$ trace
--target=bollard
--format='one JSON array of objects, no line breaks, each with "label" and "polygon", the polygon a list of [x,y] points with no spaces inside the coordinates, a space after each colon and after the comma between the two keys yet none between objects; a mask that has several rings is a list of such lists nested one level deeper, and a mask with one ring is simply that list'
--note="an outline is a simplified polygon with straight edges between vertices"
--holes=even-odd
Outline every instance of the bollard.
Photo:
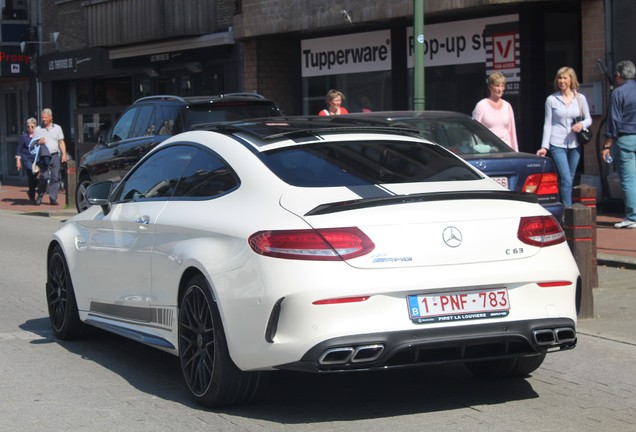
[{"label": "bollard", "polygon": [[591,221],[594,228],[592,231],[592,259],[591,263],[592,273],[592,287],[595,288],[599,286],[598,277],[597,248],[597,239],[596,220],[597,216],[596,197],[596,190],[593,186],[582,184],[573,188],[572,198],[574,203],[581,203],[592,210]]},{"label": "bollard", "polygon": [[576,294],[580,299],[580,307],[578,311],[579,318],[591,318],[594,316],[593,307],[593,297],[592,288],[593,270],[596,266],[592,264],[592,260],[593,250],[592,245],[593,231],[595,231],[595,219],[592,219],[592,210],[588,207],[579,203],[575,203],[572,207],[565,209],[565,233],[568,244],[578,266],[581,277],[581,292]]},{"label": "bollard", "polygon": [[66,196],[66,200],[67,208],[75,209],[76,205],[76,175],[76,160],[67,160],[67,177]]}]

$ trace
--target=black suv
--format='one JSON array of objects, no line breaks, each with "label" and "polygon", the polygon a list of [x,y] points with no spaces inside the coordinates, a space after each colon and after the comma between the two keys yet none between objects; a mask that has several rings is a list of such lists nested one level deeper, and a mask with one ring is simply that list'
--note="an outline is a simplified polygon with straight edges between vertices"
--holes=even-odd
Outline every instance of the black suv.
[{"label": "black suv", "polygon": [[76,206],[79,213],[89,207],[86,197],[86,189],[92,183],[104,180],[118,180],[124,176],[137,161],[156,145],[171,136],[184,131],[195,129],[200,125],[218,122],[226,122],[251,118],[269,117],[282,115],[277,106],[271,101],[256,93],[232,93],[218,96],[183,97],[167,95],[145,97],[137,100],[123,112],[121,116],[105,136],[100,138],[98,144],[80,159],[77,170]]}]

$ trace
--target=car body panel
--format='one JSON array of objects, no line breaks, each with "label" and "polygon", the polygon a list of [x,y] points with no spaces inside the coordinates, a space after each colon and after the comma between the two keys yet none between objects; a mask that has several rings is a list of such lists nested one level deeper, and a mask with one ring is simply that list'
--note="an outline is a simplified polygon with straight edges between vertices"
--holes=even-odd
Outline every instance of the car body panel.
[{"label": "car body panel", "polygon": [[[345,142],[407,142],[413,145],[436,146],[411,136],[377,132],[366,135],[311,132],[299,145],[297,137],[273,139],[275,146],[260,142],[256,136],[219,130],[185,132],[158,145],[130,172],[112,194],[110,204],[93,207],[67,221],[51,239],[62,246],[77,295],[80,320],[178,355],[179,288],[195,271],[205,276],[219,311],[232,361],[243,371],[301,368],[300,364],[310,364],[314,371],[322,370],[315,352],[337,347],[345,340],[361,343],[381,341],[388,351],[403,349],[405,334],[419,343],[430,343],[429,332],[439,340],[461,339],[461,335],[495,334],[499,341],[513,336],[525,340],[529,351],[491,356],[538,355],[548,349],[532,341],[531,331],[547,326],[566,325],[575,332],[578,268],[565,242],[543,248],[521,243],[517,235],[520,217],[549,215],[545,209],[520,195],[517,199],[498,184],[476,172],[473,180],[383,184],[376,185],[386,198],[368,197],[369,188],[343,187],[300,187],[288,184],[264,164],[265,153],[287,148]],[[217,197],[120,200],[117,193],[154,155],[172,147],[191,146],[220,155],[241,181],[238,187]],[[356,226],[374,242],[374,251],[349,260],[324,261],[277,258],[257,253],[249,245],[248,237],[257,232],[274,230],[300,230]],[[499,316],[474,319],[461,318],[432,323],[419,323],[409,317],[409,294],[456,294],[489,289],[507,290],[511,310]],[[452,227],[463,235],[460,244],[448,245],[443,232]],[[92,278],[105,278],[102,282],[124,284],[99,291]],[[353,367],[367,369],[388,367],[383,357],[378,362]],[[323,205],[354,202],[371,205],[332,207]],[[556,281],[556,286],[542,287],[538,283]],[[514,329],[514,335],[505,335],[507,327]],[[102,246],[109,250],[98,258]],[[328,300],[357,298],[349,302]]]}]

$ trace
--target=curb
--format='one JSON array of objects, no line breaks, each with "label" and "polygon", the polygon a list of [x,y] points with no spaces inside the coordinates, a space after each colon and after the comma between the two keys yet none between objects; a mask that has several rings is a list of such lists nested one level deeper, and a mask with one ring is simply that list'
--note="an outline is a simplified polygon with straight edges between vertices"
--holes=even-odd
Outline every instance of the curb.
[{"label": "curb", "polygon": [[627,256],[616,255],[608,254],[597,254],[597,265],[631,269],[633,270],[636,269],[636,258]]}]

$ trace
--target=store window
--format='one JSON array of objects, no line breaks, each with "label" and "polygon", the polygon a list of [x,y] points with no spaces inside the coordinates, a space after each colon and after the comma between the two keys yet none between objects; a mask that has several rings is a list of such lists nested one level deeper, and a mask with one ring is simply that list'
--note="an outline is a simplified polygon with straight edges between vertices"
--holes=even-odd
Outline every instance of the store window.
[{"label": "store window", "polygon": [[26,0],[0,0],[0,4],[2,12],[2,20],[27,20],[27,4]]},{"label": "store window", "polygon": [[392,108],[391,40],[389,30],[369,32],[305,40],[301,41],[301,59],[303,98],[303,114],[316,114],[326,107],[325,96],[330,89],[337,89],[345,95],[344,107],[350,112],[360,112],[364,110],[386,110]]},{"label": "store window", "polygon": [[306,78],[303,82],[303,113],[308,114],[317,114],[321,110],[327,107],[325,97],[329,89],[336,89],[346,95],[342,105],[351,113],[366,110],[376,111],[392,109],[392,100],[391,71],[384,72],[373,72]]}]

